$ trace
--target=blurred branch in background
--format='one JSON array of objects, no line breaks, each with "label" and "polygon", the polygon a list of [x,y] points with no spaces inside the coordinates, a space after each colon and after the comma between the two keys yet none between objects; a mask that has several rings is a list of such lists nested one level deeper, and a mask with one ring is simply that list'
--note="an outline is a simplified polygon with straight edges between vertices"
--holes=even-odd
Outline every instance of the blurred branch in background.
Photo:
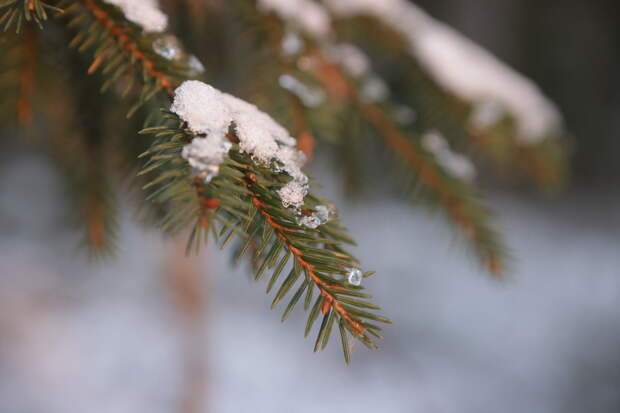
[{"label": "blurred branch in background", "polygon": [[574,136],[576,145],[572,170],[575,184],[582,189],[598,188],[616,191],[620,177],[620,163],[618,159],[620,152],[620,79],[617,75],[620,71],[620,28],[617,11],[618,3],[614,0],[587,1],[577,0],[477,0],[474,8],[471,2],[463,0],[418,0],[418,4],[492,51],[509,64],[534,79],[558,104],[565,115],[568,128]]},{"label": "blurred branch in background", "polygon": [[176,328],[181,337],[182,351],[179,355],[182,359],[182,386],[179,390],[181,403],[178,413],[200,413],[205,411],[208,394],[207,371],[207,355],[208,349],[206,344],[207,320],[207,305],[208,295],[206,285],[209,279],[205,265],[199,265],[199,259],[187,256],[185,239],[178,239],[171,242],[165,269],[165,274],[169,289],[174,316],[178,321]]}]

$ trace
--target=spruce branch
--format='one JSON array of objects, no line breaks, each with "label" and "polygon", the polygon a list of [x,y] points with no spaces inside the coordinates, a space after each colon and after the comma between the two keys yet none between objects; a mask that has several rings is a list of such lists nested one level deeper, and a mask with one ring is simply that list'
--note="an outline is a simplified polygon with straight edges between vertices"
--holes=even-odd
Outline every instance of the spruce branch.
[{"label": "spruce branch", "polygon": [[[305,310],[312,308],[306,326],[306,336],[321,313],[324,317],[315,342],[315,351],[325,348],[336,321],[347,334],[341,334],[346,362],[350,362],[348,333],[370,348],[377,348],[371,336],[380,337],[380,328],[369,321],[390,322],[371,311],[380,309],[367,301],[370,297],[363,293],[363,288],[350,284],[346,278],[348,273],[359,266],[357,260],[344,250],[341,244],[351,240],[334,220],[314,228],[299,225],[298,218],[292,210],[284,207],[276,192],[290,179],[285,172],[275,172],[272,168],[256,164],[248,154],[242,153],[236,145],[230,150],[228,159],[221,165],[219,174],[207,185],[203,179],[192,177],[192,172],[180,155],[181,148],[195,137],[174,114],[164,113],[162,124],[144,130],[140,133],[152,134],[157,138],[152,148],[143,155],[149,158],[141,174],[154,174],[154,179],[145,187],[151,191],[149,198],[156,202],[168,204],[170,213],[161,222],[163,229],[178,231],[185,227],[191,227],[188,249],[195,250],[202,240],[207,240],[210,231],[223,248],[236,236],[241,242],[236,254],[237,260],[251,252],[256,266],[256,280],[261,279],[271,270],[267,291],[272,291],[285,272],[289,272],[276,293],[271,307],[277,306],[289,293],[293,294],[282,316],[283,322],[303,297]],[[302,210],[307,211],[324,201],[313,195],[309,195]],[[312,305],[315,289],[319,294]]]},{"label": "spruce branch", "polygon": [[82,83],[76,84],[74,80],[85,66],[79,55],[75,55],[67,66],[63,75],[57,77],[53,85],[48,85],[46,93],[54,101],[54,105],[45,105],[41,110],[49,135],[45,142],[52,157],[64,175],[66,184],[72,220],[83,231],[82,244],[92,258],[104,258],[113,254],[116,250],[115,242],[118,228],[115,190],[119,177],[110,172],[113,158],[121,151],[112,144],[108,122],[106,108],[110,101],[104,97],[92,100],[92,95],[97,93],[99,84],[93,79],[87,79]]},{"label": "spruce branch", "polygon": [[43,28],[42,23],[48,19],[48,12],[61,14],[64,11],[60,8],[52,5],[45,1],[39,0],[0,0],[0,26],[4,27],[4,31],[9,30],[14,24],[16,33],[20,33],[24,24],[32,22],[37,24],[39,28]]},{"label": "spruce branch", "polygon": [[[411,40],[406,38],[403,33],[376,16],[362,13],[348,18],[338,17],[333,27],[340,38],[364,45],[365,50],[372,50],[371,55],[379,60],[390,62],[390,67],[397,71],[391,75],[393,89],[400,91],[395,100],[416,107],[417,122],[428,129],[439,130],[458,148],[471,148],[484,160],[490,162],[492,166],[505,176],[510,177],[527,178],[543,190],[556,190],[564,185],[567,179],[567,165],[568,151],[565,134],[559,130],[550,136],[541,136],[539,144],[523,143],[518,137],[519,121],[508,110],[497,114],[497,118],[488,125],[475,125],[474,119],[480,103],[459,96],[452,90],[440,84],[411,52]],[[374,30],[367,30],[368,26],[372,26]]]},{"label": "spruce branch", "polygon": [[153,49],[153,36],[143,33],[140,28],[125,19],[121,12],[114,7],[95,0],[80,0],[66,4],[67,26],[77,31],[70,44],[81,52],[89,52],[92,56],[92,62],[87,72],[91,75],[100,70],[105,79],[101,89],[104,91],[117,84],[122,96],[134,96],[135,103],[129,110],[127,117],[131,116],[148,101],[161,94],[172,96],[174,88],[184,80],[192,77],[190,68],[182,62],[172,62],[158,55]]},{"label": "spruce branch", "polygon": [[492,228],[491,221],[493,215],[489,208],[479,203],[480,195],[470,184],[452,176],[421,146],[420,137],[405,133],[380,104],[367,102],[360,96],[356,85],[339,66],[331,62],[321,52],[317,51],[313,54],[319,59],[321,66],[317,73],[319,78],[323,80],[328,90],[335,88],[339,91],[343,89],[346,93],[340,92],[336,95],[345,97],[375,129],[398,158],[402,159],[414,174],[414,178],[420,182],[432,200],[442,207],[452,222],[459,228],[461,233],[471,246],[483,265],[495,276],[500,276],[505,270],[506,249],[498,233]]},{"label": "spruce branch", "polygon": [[[500,276],[505,270],[507,253],[500,236],[491,226],[492,214],[490,210],[480,202],[480,195],[470,184],[450,175],[421,145],[420,137],[405,133],[380,104],[367,102],[360,94],[358,85],[338,64],[334,62],[318,47],[308,46],[304,56],[316,62],[315,74],[333,100],[346,102],[349,107],[359,111],[360,115],[375,129],[398,159],[404,162],[406,170],[415,172],[413,176],[406,175],[407,181],[415,180],[421,184],[428,199],[440,206],[459,230],[486,269],[495,276]],[[281,50],[283,32],[283,22],[273,16],[266,16],[262,21],[262,26],[276,51],[280,51],[276,56],[281,67],[287,72],[293,72],[293,68]],[[305,125],[305,118],[300,117],[301,106],[291,106],[298,123]],[[299,104],[298,97],[291,93],[292,98]],[[308,40],[312,46],[312,40]]]},{"label": "spruce branch", "polygon": [[0,64],[0,105],[1,113],[8,116],[11,120],[16,119],[19,124],[26,125],[33,119],[33,105],[39,53],[39,42],[38,35],[34,28],[27,28],[22,36],[11,33],[0,33],[0,46],[3,50],[3,55]]},{"label": "spruce branch", "polygon": [[37,34],[31,29],[27,29],[26,38],[23,45],[23,66],[19,81],[20,85],[20,89],[19,98],[17,103],[18,107],[18,120],[23,124],[29,123],[32,118],[32,99],[34,88],[37,60],[38,49]]}]

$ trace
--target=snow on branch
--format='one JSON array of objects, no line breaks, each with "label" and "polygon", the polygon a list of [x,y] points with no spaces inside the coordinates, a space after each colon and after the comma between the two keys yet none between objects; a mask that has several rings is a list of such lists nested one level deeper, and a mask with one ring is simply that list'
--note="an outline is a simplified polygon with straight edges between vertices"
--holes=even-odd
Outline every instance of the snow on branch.
[{"label": "snow on branch", "polygon": [[168,22],[168,18],[159,8],[158,0],[102,0],[106,3],[116,6],[121,9],[121,10],[127,19],[141,27],[147,32],[162,32],[166,29]]},{"label": "snow on branch", "polygon": [[239,150],[249,154],[256,163],[287,173],[293,179],[278,192],[285,207],[292,206],[299,209],[303,204],[303,200],[308,192],[308,177],[300,170],[305,161],[304,155],[295,148],[296,141],[287,130],[255,106],[231,95],[224,93],[205,83],[193,80],[184,82],[176,89],[171,111],[187,123],[187,128],[197,136],[184,148],[182,155],[194,169],[196,173],[207,181],[213,178],[224,158],[232,146],[228,137],[231,127],[239,141]]},{"label": "snow on branch", "polygon": [[368,15],[376,17],[401,33],[407,40],[412,54],[440,85],[464,99],[473,103],[488,102],[502,106],[516,121],[518,142],[526,145],[539,143],[542,139],[559,131],[562,121],[560,113],[553,103],[546,98],[532,81],[511,69],[487,51],[448,26],[434,19],[417,6],[405,0],[323,0],[334,14],[341,17],[353,17],[359,15]]},{"label": "snow on branch", "polygon": [[318,3],[312,0],[258,0],[258,9],[267,12],[274,12],[281,18],[312,37],[318,39],[326,38],[330,34],[331,19],[326,9]]}]

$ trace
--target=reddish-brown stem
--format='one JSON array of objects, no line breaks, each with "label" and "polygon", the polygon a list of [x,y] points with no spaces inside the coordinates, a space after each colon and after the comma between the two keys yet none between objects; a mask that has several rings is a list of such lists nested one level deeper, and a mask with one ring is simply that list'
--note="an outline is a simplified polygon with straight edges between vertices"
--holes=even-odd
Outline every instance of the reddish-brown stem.
[{"label": "reddish-brown stem", "polygon": [[[464,233],[476,243],[480,241],[482,235],[472,219],[463,212],[464,204],[460,199],[454,196],[445,184],[444,179],[436,170],[402,133],[393,120],[381,109],[375,105],[363,101],[359,96],[356,88],[338,65],[334,64],[327,59],[318,51],[313,51],[312,56],[318,59],[319,63],[317,71],[317,76],[324,84],[328,92],[334,99],[341,100],[350,99],[360,110],[363,116],[380,131],[394,151],[404,158],[411,167],[418,175],[424,184],[435,191],[439,198],[441,203],[453,219],[462,229]],[[502,259],[491,251],[483,257],[490,271],[495,275],[500,275],[503,270]]]},{"label": "reddish-brown stem", "polygon": [[[338,313],[340,317],[348,323],[353,333],[358,336],[363,336],[366,328],[358,322],[354,320],[347,310],[339,303],[334,295],[327,290],[342,289],[340,286],[328,284],[318,276],[315,267],[304,259],[302,251],[291,244],[284,233],[296,231],[285,227],[277,223],[271,215],[265,210],[265,205],[253,191],[252,200],[253,204],[266,221],[273,229],[277,237],[283,242],[286,247],[294,256],[298,264],[304,269],[311,280],[318,288],[325,301],[322,308],[322,314],[328,314],[331,308]],[[248,174],[246,182],[251,192],[256,178]]]},{"label": "reddish-brown stem", "polygon": [[89,241],[92,246],[96,248],[102,248],[105,244],[105,226],[104,221],[105,207],[100,200],[95,197],[93,197],[86,203],[88,235]]},{"label": "reddish-brown stem", "polygon": [[[157,71],[154,67],[154,63],[143,53],[139,49],[127,34],[125,29],[120,26],[110,17],[108,13],[104,10],[92,0],[82,0],[86,7],[92,12],[93,16],[117,38],[122,48],[134,55],[137,60],[141,62],[149,75],[157,80],[167,93],[172,96],[174,94],[171,80],[164,73]],[[95,60],[89,69],[89,73],[95,72],[98,65],[96,56]]]},{"label": "reddish-brown stem", "polygon": [[202,179],[196,176],[193,181],[193,182],[199,202],[200,208],[200,224],[203,229],[207,229],[209,224],[208,219],[208,211],[218,208],[221,203],[219,199],[206,196],[204,192],[204,187]]},{"label": "reddish-brown stem", "polygon": [[[389,117],[377,107],[369,104],[359,103],[360,109],[365,117],[379,130],[383,133],[389,145],[402,156],[417,173],[424,184],[433,189],[437,194],[449,214],[462,229],[466,235],[476,242],[480,240],[481,235],[475,224],[463,211],[463,202],[452,194],[444,184],[441,176],[424,158],[420,152],[416,150]],[[490,252],[485,259],[489,270],[496,275],[500,275],[503,269],[501,258]]]},{"label": "reddish-brown stem", "polygon": [[186,256],[182,243],[177,239],[168,259],[165,271],[174,308],[180,322],[178,326],[184,348],[181,355],[183,359],[183,382],[180,388],[181,404],[179,413],[196,413],[204,411],[205,393],[207,389],[207,362],[204,354],[206,326],[207,295],[204,282],[207,277],[203,277],[203,271],[197,260]]},{"label": "reddish-brown stem", "polygon": [[27,124],[32,118],[32,108],[31,99],[34,88],[37,50],[37,35],[33,28],[29,28],[25,34],[26,38],[23,49],[24,53],[23,58],[23,69],[20,76],[19,83],[20,88],[19,97],[17,104],[18,119],[21,124]]},{"label": "reddish-brown stem", "polygon": [[306,157],[310,161],[312,160],[314,148],[316,144],[315,140],[307,125],[304,114],[304,110],[298,97],[289,92],[295,131],[297,134],[297,147]]}]

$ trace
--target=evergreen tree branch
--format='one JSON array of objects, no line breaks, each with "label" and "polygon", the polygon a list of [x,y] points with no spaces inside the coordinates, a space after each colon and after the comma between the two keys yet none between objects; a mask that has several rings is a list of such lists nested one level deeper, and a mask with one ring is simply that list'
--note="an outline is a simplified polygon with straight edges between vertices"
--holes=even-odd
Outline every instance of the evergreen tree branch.
[{"label": "evergreen tree branch", "polygon": [[353,106],[358,108],[363,117],[376,129],[398,158],[403,159],[408,167],[415,172],[417,178],[434,200],[446,211],[447,215],[468,241],[484,266],[495,276],[500,276],[505,269],[506,250],[499,235],[489,224],[492,214],[489,209],[478,202],[479,194],[471,185],[452,176],[433,160],[433,156],[421,148],[420,139],[407,136],[379,104],[366,102],[359,94],[357,86],[338,65],[331,62],[320,51],[315,51],[312,55],[320,61],[317,76],[336,99],[348,99]]},{"label": "evergreen tree branch", "polygon": [[82,83],[76,83],[75,78],[85,66],[78,55],[74,55],[63,76],[58,76],[55,83],[47,87],[48,96],[53,97],[54,105],[46,105],[42,110],[49,132],[46,142],[51,153],[64,175],[71,205],[67,210],[72,211],[71,217],[76,225],[81,225],[83,232],[82,243],[93,258],[102,258],[111,255],[116,249],[115,243],[117,229],[115,193],[114,189],[117,177],[110,174],[111,158],[119,151],[110,144],[105,107],[109,101],[103,97],[99,99],[92,99],[92,95],[97,93],[98,85],[94,79],[87,79]]},{"label": "evergreen tree branch", "polygon": [[[102,26],[116,39],[118,48],[123,50],[130,55],[132,60],[137,60],[149,76],[155,79],[161,88],[165,90],[169,95],[173,95],[172,82],[169,76],[155,68],[156,66],[154,60],[141,51],[137,41],[132,40],[129,29],[120,25],[118,22],[111,17],[109,12],[107,12],[93,0],[82,0],[82,2],[98,22]],[[103,49],[100,53],[95,53],[95,59],[87,72],[91,74],[95,72],[104,59],[107,49]],[[84,42],[82,45],[92,39],[85,36]]]},{"label": "evergreen tree branch", "polygon": [[493,275],[500,276],[505,268],[505,249],[498,233],[491,228],[487,222],[492,216],[490,210],[477,202],[478,194],[466,184],[451,178],[425,154],[423,150],[400,131],[391,118],[376,106],[361,103],[360,109],[365,118],[385,137],[388,144],[415,172],[425,187],[432,191],[451,219],[460,229],[465,238],[469,240],[481,261]]},{"label": "evergreen tree branch", "polygon": [[22,46],[23,54],[23,63],[19,80],[19,97],[17,103],[17,115],[18,121],[22,124],[28,124],[32,118],[32,99],[34,88],[37,60],[38,48],[37,35],[32,28],[26,30],[25,39]]},{"label": "evergreen tree branch", "polygon": [[[320,48],[315,46],[313,39],[305,39],[309,44],[304,56],[316,62],[315,74],[334,101],[343,101],[360,113],[382,137],[397,157],[403,160],[408,170],[415,171],[415,178],[421,183],[430,199],[440,205],[459,230],[487,270],[495,276],[500,276],[505,269],[506,250],[499,235],[490,225],[492,214],[488,208],[479,202],[479,194],[470,184],[452,176],[435,160],[433,155],[422,148],[419,137],[408,136],[385,110],[377,103],[370,103],[360,96],[359,89],[356,83],[337,63],[333,62]],[[275,57],[284,73],[294,73],[295,69],[282,50],[282,42],[284,34],[283,21],[269,14],[259,21],[271,44],[271,49],[277,51]],[[297,106],[292,106],[295,123],[305,125],[305,119],[300,118],[301,105]],[[298,97],[289,92],[295,102],[300,103]]]},{"label": "evergreen tree branch", "polygon": [[37,24],[39,28],[43,28],[42,23],[48,19],[48,12],[63,13],[62,9],[54,6],[45,1],[39,0],[0,0],[0,26],[4,26],[4,31],[9,30],[14,24],[16,33],[20,32],[25,23],[33,22]]},{"label": "evergreen tree branch", "polygon": [[[334,27],[340,38],[362,44],[379,61],[390,62],[390,68],[396,72],[391,75],[393,90],[399,91],[396,100],[407,103],[416,108],[417,122],[427,128],[441,131],[458,148],[472,148],[504,175],[528,178],[542,189],[549,190],[557,190],[567,181],[567,164],[568,152],[565,140],[566,136],[544,136],[539,144],[522,144],[517,137],[517,122],[510,113],[505,113],[493,124],[481,129],[472,125],[471,118],[476,108],[476,102],[469,102],[443,87],[411,56],[410,48],[402,34],[378,19],[367,16],[357,16],[349,19],[338,19]],[[375,30],[367,30],[368,26],[372,26]]]},{"label": "evergreen tree branch", "polygon": [[102,86],[102,92],[117,84],[121,96],[134,96],[135,104],[130,108],[127,117],[131,116],[146,103],[157,97],[171,97],[175,87],[185,80],[194,77],[192,71],[185,62],[171,61],[157,54],[153,48],[154,36],[142,32],[141,28],[127,21],[119,10],[114,7],[95,0],[77,0],[66,5],[66,13],[69,19],[67,26],[78,31],[69,44],[81,52],[91,51],[93,61],[86,72],[91,75],[99,71],[106,79]]},{"label": "evergreen tree branch", "polygon": [[[346,331],[370,348],[377,348],[371,336],[380,337],[379,328],[369,321],[390,322],[370,311],[379,309],[366,301],[369,297],[361,292],[362,288],[351,284],[344,277],[360,264],[341,247],[340,243],[350,241],[339,225],[330,221],[314,229],[299,225],[293,211],[284,207],[275,192],[289,180],[286,174],[255,164],[253,160],[234,146],[227,161],[221,165],[219,174],[208,185],[200,178],[191,179],[191,172],[180,155],[180,148],[195,138],[175,115],[165,114],[166,123],[142,131],[158,136],[157,142],[144,156],[150,158],[142,174],[157,174],[147,188],[152,191],[149,197],[156,202],[168,203],[170,212],[161,223],[164,228],[178,230],[189,225],[192,229],[187,249],[195,250],[203,239],[208,239],[209,229],[224,247],[236,235],[242,240],[235,256],[240,259],[251,250],[256,267],[256,280],[261,279],[268,270],[272,271],[267,291],[272,290],[286,269],[290,267],[288,275],[277,291],[272,307],[276,306],[288,294],[295,291],[282,316],[283,322],[303,296],[306,310],[310,308],[314,288],[319,292],[307,321],[306,336],[320,313],[324,317],[317,335],[315,351],[323,349],[336,322]],[[305,211],[323,201],[310,194]],[[341,335],[345,352],[345,360],[349,362],[347,334]]]},{"label": "evergreen tree branch", "polygon": [[20,102],[24,99],[26,89],[22,83],[24,79],[29,79],[23,74],[28,72],[26,63],[28,52],[28,48],[27,43],[22,36],[18,36],[12,33],[2,33],[0,36],[0,46],[2,49],[2,59],[0,59],[0,119],[7,123],[11,123],[20,118],[19,115]]}]

